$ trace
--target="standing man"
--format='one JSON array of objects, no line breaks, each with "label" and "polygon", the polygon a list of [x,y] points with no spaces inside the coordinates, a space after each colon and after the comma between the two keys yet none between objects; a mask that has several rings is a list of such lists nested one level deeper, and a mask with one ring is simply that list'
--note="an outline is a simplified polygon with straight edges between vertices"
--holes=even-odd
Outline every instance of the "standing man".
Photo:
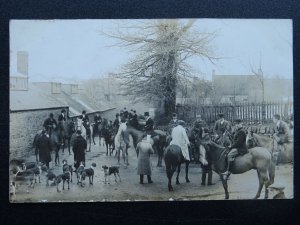
[{"label": "standing man", "polygon": [[76,131],[76,136],[73,142],[73,146],[74,160],[74,164],[75,170],[77,170],[79,166],[81,161],[85,163],[85,151],[87,148],[87,142],[81,135],[81,131],[79,130]]},{"label": "standing man", "polygon": [[200,163],[199,159],[200,157],[200,141],[202,138],[203,129],[205,125],[205,124],[204,120],[201,119],[201,115],[199,114],[197,115],[196,116],[196,121],[195,121],[192,129],[190,133],[190,140],[193,144],[194,154],[193,154],[195,162],[198,163]]},{"label": "standing man", "polygon": [[48,170],[49,168],[49,163],[51,160],[51,150],[52,150],[50,141],[49,137],[46,133],[46,131],[42,131],[42,133],[40,137],[39,137],[37,141],[37,145],[36,146],[39,152],[39,161],[42,163],[46,164]]},{"label": "standing man", "polygon": [[116,131],[115,133],[118,131],[120,123],[120,119],[121,121],[120,116],[118,112],[116,115],[116,117],[114,121],[113,126]]},{"label": "standing man", "polygon": [[170,143],[171,146],[173,144],[178,146],[182,149],[181,150],[184,160],[189,161],[190,161],[190,159],[188,147],[190,144],[185,128],[183,127],[185,123],[184,121],[180,120],[178,120],[177,125],[172,131],[171,138],[172,136],[172,140]]},{"label": "standing man", "polygon": [[224,114],[220,113],[221,114],[218,114],[219,119],[216,122],[214,127],[214,131],[217,136],[215,141],[217,142],[222,135],[224,134],[223,130],[225,130],[225,132],[229,132],[230,135],[231,133],[231,127],[230,122],[224,119]]},{"label": "standing man", "polygon": [[235,132],[235,134],[233,140],[233,144],[230,146],[229,147],[230,152],[229,152],[227,157],[228,163],[228,170],[223,174],[227,174],[227,178],[229,176],[229,172],[230,164],[234,160],[237,155],[243,155],[247,153],[248,151],[246,144],[246,136],[247,136],[245,131],[243,128],[242,120],[240,119],[236,119]]},{"label": "standing man", "polygon": [[47,118],[44,122],[43,126],[49,135],[50,138],[51,136],[53,128],[54,130],[57,126],[57,123],[55,119],[54,118],[53,113],[50,113],[49,118]]},{"label": "standing man", "polygon": [[151,169],[150,154],[153,154],[154,152],[152,146],[148,140],[147,142],[146,135],[144,135],[142,141],[137,144],[137,152],[139,152],[138,156],[137,173],[139,176],[140,174],[140,184],[143,184],[144,176],[144,175],[148,175],[147,176],[148,183],[153,183],[152,179],[151,178]]},{"label": "standing man", "polygon": [[278,151],[276,155],[277,159],[276,160],[276,165],[278,165],[280,157],[280,153],[285,150],[285,143],[289,143],[291,140],[291,133],[289,127],[287,123],[281,120],[280,115],[276,114],[273,117],[273,121],[276,127],[275,128],[275,133],[273,136],[277,143],[277,151]]}]

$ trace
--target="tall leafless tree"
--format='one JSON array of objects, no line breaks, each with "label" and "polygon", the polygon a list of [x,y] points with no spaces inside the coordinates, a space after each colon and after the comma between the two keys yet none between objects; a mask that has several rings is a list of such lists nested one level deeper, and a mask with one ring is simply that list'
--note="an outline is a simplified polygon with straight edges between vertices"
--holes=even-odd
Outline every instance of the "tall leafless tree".
[{"label": "tall leafless tree", "polygon": [[137,21],[135,25],[123,27],[119,27],[114,33],[104,35],[118,39],[116,46],[126,47],[130,47],[130,50],[136,52],[136,56],[123,66],[121,72],[116,75],[122,82],[127,94],[133,96],[133,101],[138,101],[143,100],[157,102],[163,106],[165,116],[168,116],[175,111],[176,97],[176,87],[182,82],[192,77],[190,67],[187,61],[190,57],[197,56],[203,59],[207,59],[213,63],[217,59],[213,50],[212,42],[215,37],[215,33],[200,32],[193,27],[195,20],[182,21],[178,20],[152,20],[148,21]]}]

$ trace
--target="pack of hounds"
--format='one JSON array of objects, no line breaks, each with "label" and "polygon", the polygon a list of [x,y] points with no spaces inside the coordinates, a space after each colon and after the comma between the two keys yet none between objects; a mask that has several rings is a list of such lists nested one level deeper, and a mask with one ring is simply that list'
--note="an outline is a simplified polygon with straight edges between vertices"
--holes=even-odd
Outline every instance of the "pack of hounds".
[{"label": "pack of hounds", "polygon": [[[96,163],[92,163],[90,167],[86,169],[84,162],[80,162],[80,166],[75,170],[72,166],[68,164],[67,160],[62,160],[62,173],[56,174],[41,163],[31,162],[26,162],[23,160],[10,160],[10,170],[11,174],[10,179],[10,195],[16,196],[16,188],[17,190],[16,179],[18,177],[23,177],[29,179],[31,184],[28,186],[33,188],[37,182],[41,183],[40,175],[42,174],[42,171],[45,171],[46,181],[46,186],[56,186],[57,192],[61,192],[59,187],[62,183],[62,190],[65,190],[65,183],[67,183],[67,188],[70,189],[70,181],[72,183],[73,173],[76,173],[77,180],[77,184],[84,188],[85,184],[85,180],[88,176],[89,180],[89,184],[93,186]],[[117,175],[120,183],[121,180],[118,166],[109,166],[103,165],[102,167],[104,174],[104,184],[109,184],[110,176],[113,175],[115,176],[115,182],[117,182]]]}]

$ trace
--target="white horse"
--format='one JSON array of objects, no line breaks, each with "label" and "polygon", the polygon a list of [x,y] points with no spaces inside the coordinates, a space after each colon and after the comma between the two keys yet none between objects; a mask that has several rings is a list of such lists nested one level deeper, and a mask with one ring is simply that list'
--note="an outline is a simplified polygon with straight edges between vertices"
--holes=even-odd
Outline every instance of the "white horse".
[{"label": "white horse", "polygon": [[120,152],[122,149],[122,157],[123,155],[125,165],[129,165],[128,160],[128,154],[126,146],[126,142],[124,140],[124,136],[123,138],[124,132],[127,128],[126,123],[121,123],[118,130],[117,135],[116,133],[115,138],[114,140],[116,152],[118,156],[118,164],[120,164]]}]

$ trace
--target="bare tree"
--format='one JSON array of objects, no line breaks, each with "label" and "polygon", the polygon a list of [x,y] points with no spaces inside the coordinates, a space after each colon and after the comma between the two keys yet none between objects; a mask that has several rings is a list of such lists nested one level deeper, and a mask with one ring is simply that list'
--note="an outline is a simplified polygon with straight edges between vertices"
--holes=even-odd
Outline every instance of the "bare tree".
[{"label": "bare tree", "polygon": [[136,52],[136,56],[123,66],[122,70],[116,77],[121,79],[127,94],[133,97],[134,101],[146,100],[155,102],[156,100],[163,106],[165,115],[168,116],[175,111],[176,97],[176,89],[177,85],[189,78],[192,77],[190,73],[191,69],[186,60],[193,56],[197,56],[203,59],[207,59],[213,63],[217,58],[214,55],[213,49],[211,44],[215,37],[215,33],[210,33],[200,32],[191,28],[196,20],[189,20],[185,23],[178,20],[154,20],[146,22],[140,21],[135,25],[117,29],[114,34],[104,34],[119,40],[117,46],[127,47]]}]

